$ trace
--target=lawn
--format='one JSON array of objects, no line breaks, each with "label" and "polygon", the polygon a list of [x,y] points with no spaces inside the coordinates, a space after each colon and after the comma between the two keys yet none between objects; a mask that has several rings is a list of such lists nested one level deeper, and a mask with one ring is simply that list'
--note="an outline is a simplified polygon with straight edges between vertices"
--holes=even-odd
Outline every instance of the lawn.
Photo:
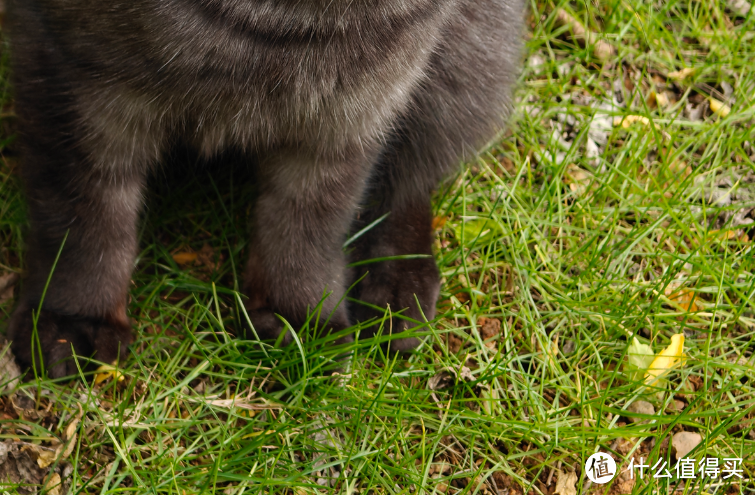
[{"label": "lawn", "polygon": [[[0,485],[2,493],[31,493],[43,484],[45,493],[276,494],[546,494],[755,493],[755,259],[752,252],[755,235],[755,12],[746,1],[613,1],[589,3],[533,1],[527,21],[531,29],[513,117],[507,130],[438,190],[435,203],[436,255],[444,281],[435,321],[416,323],[427,340],[414,354],[398,359],[385,356],[374,340],[337,348],[325,338],[305,338],[311,329],[295,329],[305,342],[283,349],[242,334],[239,287],[251,190],[229,172],[210,179],[201,171],[186,173],[170,188],[157,179],[147,203],[129,307],[138,340],[119,372],[57,382],[40,377],[7,386],[0,396]],[[24,203],[14,171],[13,112],[5,70],[1,71],[4,103],[0,122],[0,330],[14,306],[14,277],[23,267]],[[610,454],[621,473],[606,485],[589,481],[584,463],[595,451]],[[682,334],[684,359],[650,361]],[[692,478],[677,470],[677,456],[695,460]],[[650,468],[629,470],[643,460]]]}]

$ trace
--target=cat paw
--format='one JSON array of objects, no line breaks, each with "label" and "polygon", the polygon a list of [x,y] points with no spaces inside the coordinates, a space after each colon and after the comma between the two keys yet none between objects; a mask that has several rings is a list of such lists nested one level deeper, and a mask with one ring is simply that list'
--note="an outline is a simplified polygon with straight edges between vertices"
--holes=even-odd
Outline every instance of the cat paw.
[{"label": "cat paw", "polygon": [[[252,324],[253,330],[250,335],[258,337],[262,341],[276,341],[282,333],[284,334],[281,340],[281,345],[286,346],[294,342],[294,339],[290,329],[288,329],[281,318],[274,311],[267,309],[258,309],[256,310],[247,310],[247,314]],[[322,323],[318,325],[321,329],[327,325],[328,333],[333,333],[340,332],[347,328],[346,317],[338,317]],[[301,334],[302,323],[292,320],[286,319],[297,334],[301,340],[306,340],[306,336]],[[344,343],[353,341],[353,335],[349,335],[335,340],[336,344]],[[248,332],[251,330],[246,322]]]},{"label": "cat paw", "polygon": [[7,336],[12,342],[12,348],[19,363],[24,368],[35,366],[40,373],[40,358],[49,378],[59,378],[78,374],[79,370],[74,355],[85,360],[79,360],[79,364],[85,372],[93,367],[85,359],[91,358],[104,363],[112,363],[125,360],[128,346],[132,340],[132,332],[126,318],[96,318],[71,315],[63,315],[44,310],[40,313],[36,323],[36,339],[34,333],[34,318],[31,310],[19,307],[15,312],[11,320]]},{"label": "cat paw", "polygon": [[[356,322],[364,322],[374,318],[382,319],[389,307],[392,314],[401,312],[401,316],[393,316],[389,319],[366,328],[362,332],[362,336],[368,338],[377,333],[382,325],[382,333],[393,335],[406,332],[434,318],[437,300],[439,295],[440,283],[438,269],[433,259],[416,259],[384,262],[367,265],[368,272],[357,286],[356,299],[373,306],[384,308],[380,311],[359,302],[350,302],[349,309],[350,317]],[[393,339],[384,345],[389,352],[408,352],[420,345],[421,340],[414,336]]]}]

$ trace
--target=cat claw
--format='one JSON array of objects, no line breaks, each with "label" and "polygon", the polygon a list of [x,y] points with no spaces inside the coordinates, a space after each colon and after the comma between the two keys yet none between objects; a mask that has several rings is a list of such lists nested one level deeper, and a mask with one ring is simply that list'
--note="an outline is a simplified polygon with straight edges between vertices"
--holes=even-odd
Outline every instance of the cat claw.
[{"label": "cat claw", "polygon": [[132,339],[131,329],[127,322],[112,318],[97,318],[57,314],[50,311],[43,310],[36,319],[30,309],[19,307],[12,317],[7,337],[12,341],[12,348],[20,364],[24,367],[37,369],[37,374],[46,374],[51,378],[59,378],[78,374],[80,369],[84,371],[96,368],[95,364],[88,362],[90,358],[107,363],[125,360],[128,346]]}]

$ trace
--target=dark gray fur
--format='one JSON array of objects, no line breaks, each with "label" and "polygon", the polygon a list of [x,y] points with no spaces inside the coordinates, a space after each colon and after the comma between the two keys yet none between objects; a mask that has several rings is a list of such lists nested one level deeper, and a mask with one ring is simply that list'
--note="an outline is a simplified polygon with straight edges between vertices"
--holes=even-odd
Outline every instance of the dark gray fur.
[{"label": "dark gray fur", "polygon": [[[415,293],[427,318],[432,318],[439,288],[438,270],[431,258],[370,264],[349,274],[341,246],[347,234],[390,211],[387,219],[359,240],[351,256],[356,260],[405,254],[431,254],[430,193],[440,179],[494,135],[510,109],[510,89],[516,77],[523,21],[523,1],[513,0],[9,0],[8,19],[25,180],[31,221],[27,277],[9,331],[19,361],[31,365],[31,310],[36,307],[64,234],[69,235],[45,298],[38,328],[44,359],[52,377],[74,373],[69,350],[107,362],[123,357],[132,337],[126,312],[127,290],[137,249],[136,224],[146,178],[176,142],[188,143],[201,157],[218,158],[228,149],[241,150],[257,168],[260,194],[255,207],[244,289],[254,327],[267,338],[279,334],[278,313],[295,325],[303,323],[309,308],[316,306],[325,290],[332,292],[322,308],[333,330],[376,315],[361,305],[335,307],[352,280],[369,272],[355,290],[360,299],[420,319]],[[418,341],[412,337],[392,343],[394,350],[411,349]],[[396,318],[394,333],[407,326]]]}]

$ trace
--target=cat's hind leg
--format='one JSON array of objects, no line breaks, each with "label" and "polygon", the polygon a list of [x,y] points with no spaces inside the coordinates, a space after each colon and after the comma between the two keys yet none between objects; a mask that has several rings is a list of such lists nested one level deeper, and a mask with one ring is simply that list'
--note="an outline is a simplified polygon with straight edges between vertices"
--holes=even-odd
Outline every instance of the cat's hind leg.
[{"label": "cat's hind leg", "polygon": [[[363,322],[382,315],[386,312],[374,310],[370,305],[403,313],[407,318],[392,318],[384,327],[385,332],[401,333],[434,317],[439,288],[439,275],[432,253],[431,192],[440,180],[455,169],[461,160],[473,157],[477,149],[493,137],[504,121],[511,108],[511,90],[519,72],[521,38],[524,22],[524,4],[518,0],[468,0],[460,3],[458,12],[446,28],[432,58],[424,79],[414,92],[411,103],[400,119],[374,171],[364,205],[351,231],[357,232],[383,216],[387,217],[355,242],[350,256],[351,262],[362,263],[370,259],[393,258],[387,261],[358,265],[351,280],[361,280],[352,296],[370,304],[351,303],[349,309],[353,320]],[[409,351],[420,343],[415,336],[390,341],[390,350]],[[367,332],[376,332],[379,327],[375,325]]]}]

